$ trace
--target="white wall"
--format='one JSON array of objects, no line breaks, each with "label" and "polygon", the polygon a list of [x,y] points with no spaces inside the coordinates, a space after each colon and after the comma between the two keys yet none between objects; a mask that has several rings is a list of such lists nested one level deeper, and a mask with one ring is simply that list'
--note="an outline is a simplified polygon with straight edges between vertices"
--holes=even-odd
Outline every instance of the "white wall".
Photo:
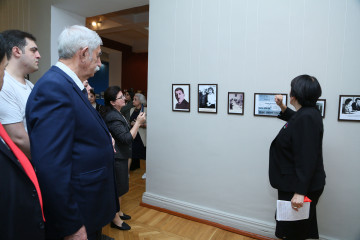
[{"label": "white wall", "polygon": [[[271,188],[268,181],[268,152],[270,144],[284,123],[276,118],[253,117],[254,92],[289,93],[291,78],[304,73],[316,76],[322,85],[323,93],[322,98],[326,99],[326,110],[324,144],[324,162],[327,175],[327,185],[318,205],[318,220],[320,233],[323,239],[341,239],[354,240],[360,238],[359,222],[360,218],[359,161],[360,152],[358,136],[360,132],[360,122],[338,122],[337,116],[339,94],[360,94],[360,26],[360,2],[356,0],[189,0],[151,0],[150,6],[149,70],[148,103],[147,189],[143,197],[143,202],[266,236],[274,237],[276,190]],[[218,114],[197,113],[197,83],[218,83]],[[191,83],[191,113],[172,112],[171,100],[172,96],[171,87],[173,83]],[[241,116],[227,114],[227,94],[230,90],[245,92],[245,115]]]},{"label": "white wall", "polygon": [[53,65],[57,63],[59,57],[58,52],[58,38],[60,34],[64,29],[66,27],[74,25],[85,25],[85,17],[80,16],[53,6],[51,6],[51,65]]}]

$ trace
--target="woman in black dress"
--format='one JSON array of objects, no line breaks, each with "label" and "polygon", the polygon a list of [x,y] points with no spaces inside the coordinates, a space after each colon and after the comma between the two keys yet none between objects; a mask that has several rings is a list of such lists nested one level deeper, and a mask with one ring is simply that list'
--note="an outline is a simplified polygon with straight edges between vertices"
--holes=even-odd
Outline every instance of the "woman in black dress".
[{"label": "woman in black dress", "polygon": [[[135,169],[140,167],[140,159],[146,160],[146,127],[147,127],[146,123],[143,123],[140,127],[138,133],[135,138],[132,147],[132,162],[130,168],[131,170],[135,170]],[[133,127],[136,123],[136,119],[140,112],[144,112],[147,113],[147,108],[145,107],[147,103],[146,99],[144,95],[140,93],[136,93],[134,97],[133,103],[134,107],[130,111],[131,116],[130,117],[130,122]],[[146,173],[141,177],[144,179],[146,178]]]},{"label": "woman in black dress", "polygon": [[[131,156],[132,150],[132,144],[133,140],[137,134],[140,125],[144,123],[146,119],[144,113],[139,114],[134,125],[131,129],[127,121],[120,111],[123,106],[125,106],[125,98],[119,86],[112,86],[105,90],[104,96],[105,104],[103,115],[105,121],[111,134],[115,141],[115,174],[118,194],[120,207],[121,209],[121,198],[129,189],[128,160]],[[124,213],[120,209],[111,223],[111,227],[123,230],[130,230],[130,226],[122,221],[132,218]]]},{"label": "woman in black dress", "polygon": [[291,83],[290,102],[295,108],[296,112],[286,107],[282,101],[282,95],[275,96],[276,104],[280,106],[281,110],[279,117],[281,119],[287,121],[273,141],[270,148],[269,171],[270,185],[278,190],[278,199],[283,200],[290,201],[294,212],[303,206],[305,196],[311,199],[310,208],[310,214],[308,219],[296,221],[277,221],[275,235],[281,239],[301,240],[310,238],[315,239],[319,238],[316,215],[316,205],[323,191],[325,183],[325,173],[323,163],[322,145],[323,133],[323,124],[321,115],[319,111],[316,107],[316,102],[321,95],[321,88],[316,78],[308,75],[302,75],[293,79]]}]

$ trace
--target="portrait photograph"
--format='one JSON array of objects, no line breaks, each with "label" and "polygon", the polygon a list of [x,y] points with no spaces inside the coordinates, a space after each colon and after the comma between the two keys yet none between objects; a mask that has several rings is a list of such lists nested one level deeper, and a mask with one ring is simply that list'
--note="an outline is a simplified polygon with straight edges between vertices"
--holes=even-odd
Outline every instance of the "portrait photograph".
[{"label": "portrait photograph", "polygon": [[190,84],[172,84],[172,110],[175,111],[186,112],[190,112]]},{"label": "portrait photograph", "polygon": [[318,99],[317,103],[316,101],[316,106],[320,112],[323,119],[324,117],[325,119],[325,112],[326,104],[326,100],[324,99]]},{"label": "portrait photograph", "polygon": [[256,116],[277,117],[281,111],[280,107],[276,104],[275,99],[275,95],[282,95],[283,97],[283,104],[287,106],[287,94],[283,94],[265,93],[255,93],[254,96],[254,115]]},{"label": "portrait photograph", "polygon": [[242,92],[228,92],[228,114],[234,114],[243,115],[244,113],[244,93]]},{"label": "portrait photograph", "polygon": [[360,121],[360,95],[341,95],[340,94],[339,99],[338,119],[340,121]]},{"label": "portrait photograph", "polygon": [[205,113],[217,113],[217,97],[218,89],[217,84],[198,84],[198,112]]}]

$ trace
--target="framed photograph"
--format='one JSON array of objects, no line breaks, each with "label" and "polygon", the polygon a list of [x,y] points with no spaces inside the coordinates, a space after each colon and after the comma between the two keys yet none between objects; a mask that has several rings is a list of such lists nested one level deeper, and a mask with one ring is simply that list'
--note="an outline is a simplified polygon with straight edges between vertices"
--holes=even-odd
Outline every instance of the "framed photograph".
[{"label": "framed photograph", "polygon": [[326,99],[318,99],[317,103],[316,101],[316,106],[320,112],[323,119],[324,117],[325,119],[325,113],[326,103]]},{"label": "framed photograph", "polygon": [[338,119],[340,121],[360,121],[360,95],[341,95],[340,94],[339,99]]},{"label": "framed photograph", "polygon": [[186,112],[190,112],[190,84],[172,84],[172,110],[175,111]]},{"label": "framed photograph", "polygon": [[218,85],[216,84],[198,84],[198,112],[205,113],[217,113],[217,101]]},{"label": "framed photograph", "polygon": [[244,113],[244,92],[228,92],[228,114],[234,114],[243,115]]},{"label": "framed photograph", "polygon": [[276,104],[275,99],[275,95],[282,95],[283,97],[283,102],[287,107],[287,94],[283,94],[265,93],[255,93],[254,96],[254,115],[256,116],[277,117],[281,111],[280,107]]}]

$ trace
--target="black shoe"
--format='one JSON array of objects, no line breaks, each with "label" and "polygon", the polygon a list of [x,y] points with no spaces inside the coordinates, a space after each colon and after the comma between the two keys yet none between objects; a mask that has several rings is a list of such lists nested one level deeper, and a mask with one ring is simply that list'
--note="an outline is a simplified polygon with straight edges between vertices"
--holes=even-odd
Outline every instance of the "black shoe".
[{"label": "black shoe", "polygon": [[121,230],[130,230],[131,228],[129,225],[124,222],[123,222],[121,227],[117,225],[112,222],[111,223],[111,228],[115,228]]},{"label": "black shoe", "polygon": [[119,215],[121,220],[130,220],[131,218],[131,216],[127,215],[124,213],[123,212],[123,216],[121,216]]},{"label": "black shoe", "polygon": [[115,240],[115,239],[110,237],[103,234],[101,236],[101,240]]}]

